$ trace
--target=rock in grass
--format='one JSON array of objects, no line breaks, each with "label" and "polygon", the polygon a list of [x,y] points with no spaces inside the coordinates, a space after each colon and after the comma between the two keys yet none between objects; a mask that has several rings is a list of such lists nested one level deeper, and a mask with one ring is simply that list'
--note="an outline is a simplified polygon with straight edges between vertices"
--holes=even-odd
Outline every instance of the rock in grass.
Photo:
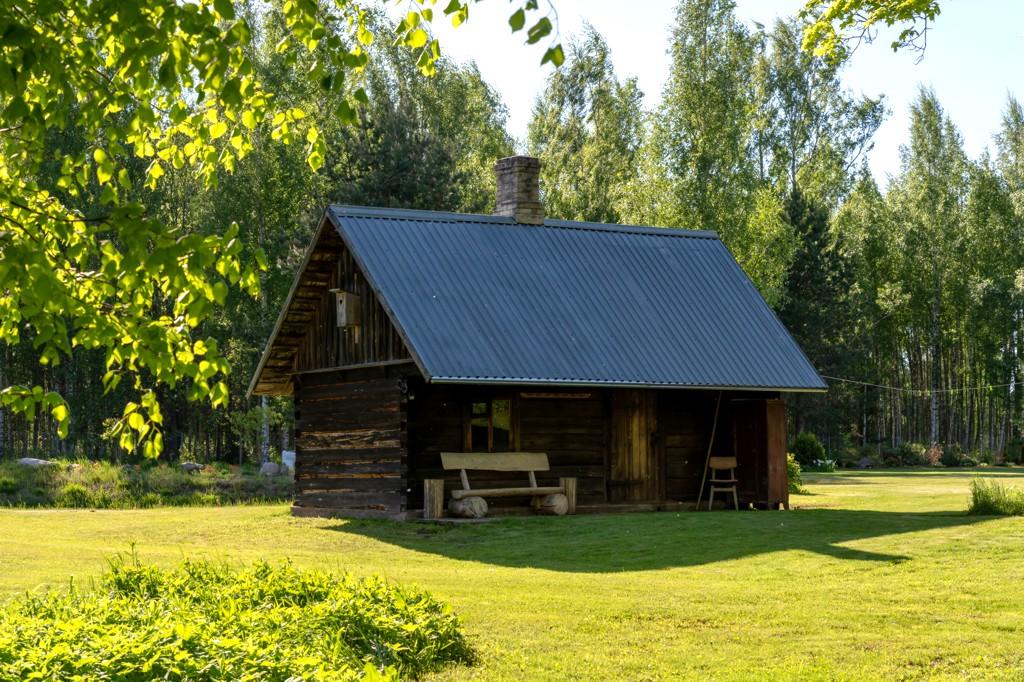
[{"label": "rock in grass", "polygon": [[485,517],[488,511],[488,506],[486,502],[482,497],[473,496],[458,500],[452,499],[449,503],[449,513],[453,516],[461,518],[481,518]]},{"label": "rock in grass", "polygon": [[204,469],[205,465],[199,463],[191,462],[182,462],[178,465],[181,470],[191,474]]},{"label": "rock in grass", "polygon": [[259,471],[260,475],[267,476],[275,476],[282,473],[280,465],[274,462],[269,462],[269,461],[262,464]]},{"label": "rock in grass", "polygon": [[49,466],[54,466],[58,463],[50,460],[28,457],[18,459],[17,461],[19,465],[35,468]]}]

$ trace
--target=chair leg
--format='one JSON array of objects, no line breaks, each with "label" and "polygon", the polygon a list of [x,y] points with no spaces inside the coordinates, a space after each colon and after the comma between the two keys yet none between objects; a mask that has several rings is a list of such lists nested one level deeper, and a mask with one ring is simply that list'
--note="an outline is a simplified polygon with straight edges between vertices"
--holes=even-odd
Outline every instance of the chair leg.
[{"label": "chair leg", "polygon": [[708,511],[712,511],[712,506],[714,494],[714,488],[712,487],[709,494],[708,505]]},{"label": "chair leg", "polygon": [[734,506],[736,511],[738,511],[738,500],[736,487],[735,484],[732,488],[732,493],[734,500]]}]

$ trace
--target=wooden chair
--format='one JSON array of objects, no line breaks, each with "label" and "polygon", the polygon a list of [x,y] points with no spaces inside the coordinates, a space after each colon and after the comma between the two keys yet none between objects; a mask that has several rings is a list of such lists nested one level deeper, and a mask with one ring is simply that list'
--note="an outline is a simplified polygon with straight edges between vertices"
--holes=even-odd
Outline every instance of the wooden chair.
[{"label": "wooden chair", "polygon": [[[737,457],[712,456],[708,460],[708,468],[711,473],[709,480],[710,488],[708,504],[708,510],[711,510],[715,492],[731,492],[733,497],[735,510],[739,510],[737,488],[738,480],[735,474],[737,463]],[[728,478],[720,478],[718,473],[728,471]]]}]

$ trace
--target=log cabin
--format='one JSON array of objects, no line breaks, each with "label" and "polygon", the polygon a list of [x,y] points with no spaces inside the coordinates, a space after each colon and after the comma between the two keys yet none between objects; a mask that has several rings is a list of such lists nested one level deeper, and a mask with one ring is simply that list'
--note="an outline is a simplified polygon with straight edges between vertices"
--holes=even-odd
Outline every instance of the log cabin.
[{"label": "log cabin", "polygon": [[[630,226],[546,219],[540,200],[538,159],[517,155],[496,163],[498,194],[494,216],[332,205],[323,214],[252,379],[249,394],[294,396],[296,460],[294,514],[405,519],[422,515],[425,482],[441,479],[449,492],[461,488],[458,472],[443,468],[441,453],[545,453],[551,468],[537,473],[542,485],[575,478],[576,512],[691,508],[699,497],[709,456],[735,456],[739,501],[745,506],[788,507],[784,393],[825,391],[827,386],[716,234],[699,230]],[[474,473],[487,487],[524,485],[520,476],[501,471]],[[526,508],[528,498],[488,500],[509,513]]]}]

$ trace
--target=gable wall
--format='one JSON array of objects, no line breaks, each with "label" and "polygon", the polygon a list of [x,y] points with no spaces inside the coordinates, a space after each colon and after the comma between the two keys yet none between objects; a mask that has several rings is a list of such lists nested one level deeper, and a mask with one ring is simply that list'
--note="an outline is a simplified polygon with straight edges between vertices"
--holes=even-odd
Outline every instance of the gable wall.
[{"label": "gable wall", "polygon": [[[410,358],[409,353],[375,294],[356,264],[349,250],[343,246],[337,246],[333,265],[322,277],[317,288],[303,293],[302,301],[310,308],[310,316],[302,343],[298,347],[295,359],[294,371],[303,371]],[[355,328],[341,328],[337,326],[335,294],[330,289],[338,289],[357,294],[360,298],[360,325]]]}]

